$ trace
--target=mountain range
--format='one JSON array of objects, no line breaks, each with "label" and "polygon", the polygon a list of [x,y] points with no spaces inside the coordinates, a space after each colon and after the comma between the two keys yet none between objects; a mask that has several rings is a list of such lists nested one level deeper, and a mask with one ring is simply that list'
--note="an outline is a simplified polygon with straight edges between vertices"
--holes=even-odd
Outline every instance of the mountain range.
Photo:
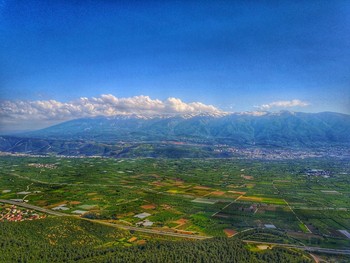
[{"label": "mountain range", "polygon": [[266,112],[258,114],[244,113],[238,113],[221,116],[204,115],[143,118],[139,116],[122,116],[85,118],[72,120],[40,130],[18,134],[14,136],[0,136],[0,151],[16,150],[16,145],[22,145],[24,141],[27,146],[19,150],[20,152],[27,151],[33,151],[35,147],[43,147],[43,145],[61,142],[61,148],[71,144],[70,148],[75,144],[100,144],[117,145],[123,142],[152,143],[170,141],[212,145],[221,144],[244,147],[258,146],[265,147],[303,147],[346,146],[350,144],[350,115],[329,112],[315,113],[307,113],[283,111],[276,113],[270,113]]}]

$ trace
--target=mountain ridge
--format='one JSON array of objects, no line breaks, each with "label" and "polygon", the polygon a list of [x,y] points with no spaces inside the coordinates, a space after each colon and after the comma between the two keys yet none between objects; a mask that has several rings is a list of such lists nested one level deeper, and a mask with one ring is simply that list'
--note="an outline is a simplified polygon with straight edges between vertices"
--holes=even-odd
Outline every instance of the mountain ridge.
[{"label": "mountain ridge", "polygon": [[72,120],[43,129],[16,135],[17,137],[74,140],[89,140],[103,142],[128,141],[152,141],[171,140],[224,143],[235,145],[276,144],[280,146],[290,145],[307,146],[317,143],[321,144],[344,143],[350,143],[350,115],[330,112],[312,113],[282,111],[277,113],[266,113],[262,115],[236,113],[223,116],[217,116],[199,115],[191,117],[183,116],[177,116],[165,118],[157,117],[145,119],[134,116],[125,117],[125,116],[83,118]]}]

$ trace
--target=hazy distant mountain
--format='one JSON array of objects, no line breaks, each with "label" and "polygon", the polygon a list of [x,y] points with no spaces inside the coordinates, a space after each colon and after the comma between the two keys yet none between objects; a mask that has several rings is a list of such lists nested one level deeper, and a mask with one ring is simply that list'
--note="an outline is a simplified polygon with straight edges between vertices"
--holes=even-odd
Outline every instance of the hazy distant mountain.
[{"label": "hazy distant mountain", "polygon": [[317,113],[298,113],[283,111],[278,113],[251,114],[245,113],[222,116],[197,116],[159,117],[146,119],[138,116],[124,117],[126,116],[88,118],[69,121],[44,129],[23,134],[23,137],[57,140],[88,140],[100,142],[133,141],[160,141],[169,140],[214,143],[223,143],[232,145],[299,146],[339,145],[350,143],[350,115],[329,112]]}]

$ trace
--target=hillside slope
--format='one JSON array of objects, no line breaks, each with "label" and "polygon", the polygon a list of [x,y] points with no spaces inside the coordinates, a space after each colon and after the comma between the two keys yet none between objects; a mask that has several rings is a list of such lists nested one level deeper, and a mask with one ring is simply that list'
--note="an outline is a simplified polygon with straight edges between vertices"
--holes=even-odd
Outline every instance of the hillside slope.
[{"label": "hillside slope", "polygon": [[248,114],[233,114],[222,117],[202,116],[197,116],[189,118],[181,117],[147,119],[120,117],[109,118],[103,117],[73,120],[41,130],[24,134],[25,137],[37,138],[75,140],[79,139],[105,142],[120,141],[154,141],[169,140],[223,143],[234,145],[266,145],[289,146],[305,146],[345,144],[350,142],[350,115],[326,112],[313,114],[307,113],[279,112],[281,113],[267,113],[261,116],[256,116]]}]

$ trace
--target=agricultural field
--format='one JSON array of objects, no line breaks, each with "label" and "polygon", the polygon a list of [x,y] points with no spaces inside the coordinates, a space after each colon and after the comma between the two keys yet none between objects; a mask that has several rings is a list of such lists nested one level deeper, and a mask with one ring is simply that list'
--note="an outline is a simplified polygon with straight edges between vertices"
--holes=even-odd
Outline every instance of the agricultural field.
[{"label": "agricultural field", "polygon": [[0,161],[0,199],[23,201],[33,205],[67,214],[119,224],[179,233],[219,237],[241,235],[252,240],[267,240],[295,244],[303,244],[334,248],[346,248],[350,246],[350,239],[343,234],[350,231],[350,166],[347,161],[339,159],[317,159],[273,161],[225,159],[156,159],[150,158],[128,159],[98,158],[29,157],[1,156]]}]

